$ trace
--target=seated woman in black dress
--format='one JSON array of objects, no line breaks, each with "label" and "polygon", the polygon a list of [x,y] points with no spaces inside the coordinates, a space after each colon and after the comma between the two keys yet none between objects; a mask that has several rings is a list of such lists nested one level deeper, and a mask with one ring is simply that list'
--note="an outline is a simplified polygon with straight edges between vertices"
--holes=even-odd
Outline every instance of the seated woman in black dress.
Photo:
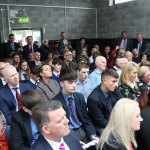
[{"label": "seated woman in black dress", "polygon": [[137,102],[126,98],[122,98],[124,99],[121,99],[117,102],[112,111],[108,124],[101,134],[99,142],[97,146],[97,150],[136,150],[134,149],[138,146],[137,145],[134,135],[134,131],[139,130],[140,128],[140,122],[143,120],[140,115],[140,109]]}]

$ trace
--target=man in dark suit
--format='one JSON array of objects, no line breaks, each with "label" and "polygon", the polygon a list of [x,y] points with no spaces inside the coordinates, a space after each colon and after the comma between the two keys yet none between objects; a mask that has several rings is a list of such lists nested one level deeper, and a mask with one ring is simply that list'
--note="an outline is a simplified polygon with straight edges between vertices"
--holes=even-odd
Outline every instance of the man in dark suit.
[{"label": "man in dark suit", "polygon": [[18,112],[16,112],[12,118],[11,122],[10,135],[10,146],[12,150],[29,150],[30,147],[35,143],[38,138],[38,137],[40,134],[39,130],[38,130],[34,121],[32,117],[32,111],[31,111],[35,105],[43,100],[40,96],[37,91],[33,90],[25,90],[21,95],[21,99],[23,106]]},{"label": "man in dark suit", "polygon": [[33,145],[31,149],[34,150],[65,150],[83,150],[79,142],[75,136],[70,130],[68,125],[69,121],[66,116],[66,113],[62,107],[61,103],[56,100],[54,101],[49,101],[51,102],[45,101],[36,105],[32,111],[32,115],[35,122],[40,130],[42,135],[40,136],[39,137],[35,144]]},{"label": "man in dark suit", "polygon": [[27,46],[26,44],[23,48],[23,52],[22,55],[23,53],[23,58],[27,60],[28,60],[29,53],[32,52],[33,53],[39,51],[39,49],[38,45],[34,44],[33,45],[33,40],[32,36],[27,36],[26,40],[27,38]]},{"label": "man in dark suit", "polygon": [[14,51],[16,53],[18,51],[19,45],[18,43],[14,42],[15,41],[15,37],[14,34],[10,34],[9,36],[9,40],[8,41],[5,45],[5,52],[8,58],[8,55],[10,51]]},{"label": "man in dark suit", "polygon": [[61,32],[60,37],[61,35],[61,39],[59,41],[60,55],[63,55],[63,50],[65,47],[70,48],[72,48],[71,43],[68,39],[67,40],[66,33],[65,32]]},{"label": "man in dark suit", "polygon": [[102,83],[93,90],[89,96],[87,100],[87,102],[88,110],[95,128],[98,135],[99,135],[103,128],[105,128],[109,119],[110,114],[112,109],[117,101],[122,97],[118,91],[117,91],[116,87],[117,87],[119,75],[113,70],[112,69],[108,69],[102,72]]},{"label": "man in dark suit", "polygon": [[82,141],[87,142],[89,139],[94,140],[98,140],[97,136],[96,138],[96,133],[92,123],[88,115],[86,104],[84,98],[84,97],[81,93],[75,92],[76,82],[77,76],[76,72],[73,69],[69,68],[65,68],[67,69],[62,69],[60,73],[60,83],[62,87],[62,91],[57,95],[53,98],[53,100],[57,100],[61,102],[63,107],[66,112],[66,115],[70,122],[69,123],[70,128],[74,131],[80,141]]},{"label": "man in dark suit", "polygon": [[19,83],[19,76],[17,71],[15,67],[11,65],[9,65],[4,68],[3,73],[4,78],[7,84],[3,86],[0,90],[0,109],[4,114],[6,118],[7,122],[7,124],[11,125],[11,118],[15,112],[19,110],[19,107],[20,109],[22,105],[20,99],[20,94],[24,91],[30,88],[29,85],[23,83]]},{"label": "man in dark suit", "polygon": [[143,39],[143,35],[141,33],[137,33],[136,37],[136,41],[134,47],[138,49],[140,54],[145,51],[146,45],[148,42],[147,41]]},{"label": "man in dark suit", "polygon": [[126,31],[124,31],[122,32],[122,36],[119,40],[118,38],[118,46],[120,46],[120,48],[125,49],[127,51],[132,51],[133,47],[133,45],[132,40],[128,39],[128,36]]}]

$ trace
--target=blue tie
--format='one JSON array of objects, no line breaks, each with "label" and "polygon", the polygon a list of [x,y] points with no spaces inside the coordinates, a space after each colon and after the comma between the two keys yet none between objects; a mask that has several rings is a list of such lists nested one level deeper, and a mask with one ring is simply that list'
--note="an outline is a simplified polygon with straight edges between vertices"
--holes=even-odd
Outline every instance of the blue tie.
[{"label": "blue tie", "polygon": [[69,107],[70,113],[72,114],[70,114],[74,120],[75,120],[78,125],[81,125],[80,121],[78,120],[75,108],[75,104],[73,98],[72,97],[68,97]]},{"label": "blue tie", "polygon": [[26,81],[27,80],[29,79],[26,73],[24,74],[23,75]]},{"label": "blue tie", "polygon": [[108,94],[108,96],[106,98],[107,105],[108,113],[110,114],[112,110],[112,104],[110,94]]}]

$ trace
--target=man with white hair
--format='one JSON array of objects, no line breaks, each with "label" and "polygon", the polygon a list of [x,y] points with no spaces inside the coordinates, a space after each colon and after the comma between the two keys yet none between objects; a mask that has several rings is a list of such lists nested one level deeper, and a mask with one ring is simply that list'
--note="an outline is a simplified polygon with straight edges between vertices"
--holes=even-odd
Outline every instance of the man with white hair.
[{"label": "man with white hair", "polygon": [[128,59],[126,58],[119,58],[117,62],[118,70],[116,71],[118,74],[120,78],[120,76],[122,71],[125,65],[128,61]]},{"label": "man with white hair", "polygon": [[128,60],[128,61],[132,61],[133,55],[130,51],[126,51],[125,56],[125,58],[129,59]]},{"label": "man with white hair", "polygon": [[15,67],[11,65],[9,65],[5,67],[3,71],[3,75],[6,83],[0,90],[0,111],[2,111],[6,118],[8,124],[11,124],[11,118],[14,113],[20,109],[22,105],[20,99],[20,94],[24,91],[31,88],[30,87],[30,86],[24,83],[19,83],[19,76],[17,71]]},{"label": "man with white hair", "polygon": [[95,64],[96,68],[92,73],[90,73],[89,77],[92,83],[92,87],[95,88],[97,86],[101,83],[101,74],[106,68],[106,66],[107,62],[105,57],[101,56],[97,56],[95,60]]}]

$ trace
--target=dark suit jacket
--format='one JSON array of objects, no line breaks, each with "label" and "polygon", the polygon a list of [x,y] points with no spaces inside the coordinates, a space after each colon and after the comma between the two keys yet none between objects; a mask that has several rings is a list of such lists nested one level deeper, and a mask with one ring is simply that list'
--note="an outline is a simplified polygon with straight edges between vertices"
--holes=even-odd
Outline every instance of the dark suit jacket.
[{"label": "dark suit jacket", "polygon": [[0,88],[4,86],[3,85],[1,78],[0,81]]},{"label": "dark suit jacket", "polygon": [[10,137],[10,146],[11,150],[29,150],[30,145],[31,147],[32,139],[32,134],[30,120],[28,113],[24,112],[23,108],[22,110],[21,108],[19,111],[15,113],[11,120]]},{"label": "dark suit jacket", "polygon": [[[109,119],[110,114],[108,113],[107,104],[105,97],[100,87],[101,86],[97,86],[91,93],[88,98],[87,101],[88,110],[94,126],[98,135],[100,134],[100,130],[101,130],[106,127],[107,123]],[[122,98],[121,94],[116,90],[118,89],[114,90],[116,91],[110,92],[110,96],[112,101],[112,108],[120,98]]]},{"label": "dark suit jacket", "polygon": [[36,84],[33,83],[29,80],[25,83],[28,84],[31,88],[32,89],[36,90]]},{"label": "dark suit jacket", "polygon": [[[23,53],[22,51],[23,57],[24,59],[28,60],[28,56],[30,52],[28,43],[27,46],[26,44],[23,48]],[[39,51],[39,49],[38,45],[34,44],[33,45],[33,51],[35,52]]]},{"label": "dark suit jacket", "polygon": [[[65,46],[64,44],[62,39],[60,39],[59,42],[60,51],[60,55],[63,55],[63,50]],[[68,46],[68,49],[70,45],[71,47],[71,42],[68,40],[67,39],[68,45],[65,45]]]},{"label": "dark suit jacket", "polygon": [[15,50],[13,50],[9,41],[5,44],[5,50],[7,53],[8,55],[10,51],[14,51],[17,52],[19,47],[19,44],[15,42],[14,43]]},{"label": "dark suit jacket", "polygon": [[150,105],[148,105],[148,106],[144,108],[141,112],[141,117],[142,115],[143,121],[142,120],[141,125],[140,129],[137,133],[137,138],[138,150],[150,150],[150,139],[149,141],[150,136],[150,132],[149,128],[150,124],[150,116],[149,118],[150,114]]},{"label": "dark suit jacket", "polygon": [[[65,142],[68,146],[70,149],[71,150],[83,150],[83,149],[80,144],[79,142],[74,135],[70,132],[70,134],[65,137],[63,137]],[[45,140],[45,138],[41,135],[32,147],[31,150],[53,150],[49,143]]]},{"label": "dark suit jacket", "polygon": [[[131,40],[127,38],[127,40],[126,49],[124,50],[128,51],[132,51],[133,47],[133,45],[132,40]],[[118,44],[120,47],[122,39],[122,38],[118,39]]]},{"label": "dark suit jacket", "polygon": [[[12,115],[16,112],[16,101],[14,96],[11,90],[8,85],[9,84],[4,85],[0,90],[0,109],[4,114],[6,118],[8,124],[11,124],[11,119]],[[30,86],[24,83],[19,83],[20,89],[21,94],[24,91],[31,88],[30,87]]]},{"label": "dark suit jacket", "polygon": [[[91,137],[89,136],[96,134],[95,131],[95,130],[92,123],[90,119],[87,111],[87,107],[85,102],[84,97],[81,93],[76,92],[73,94],[74,98],[76,107],[76,110],[77,116],[79,120],[82,124],[86,134],[87,134],[87,137]],[[67,104],[61,92],[59,94],[55,96],[52,100],[57,100],[61,102],[63,107],[66,112],[66,115],[69,120],[70,116],[69,118],[69,112],[67,106]]]},{"label": "dark suit jacket", "polygon": [[[141,49],[140,53],[144,52],[146,47],[146,44],[149,43],[145,40],[143,40]],[[134,48],[138,48],[138,43],[140,42],[136,40],[134,46]]]}]

